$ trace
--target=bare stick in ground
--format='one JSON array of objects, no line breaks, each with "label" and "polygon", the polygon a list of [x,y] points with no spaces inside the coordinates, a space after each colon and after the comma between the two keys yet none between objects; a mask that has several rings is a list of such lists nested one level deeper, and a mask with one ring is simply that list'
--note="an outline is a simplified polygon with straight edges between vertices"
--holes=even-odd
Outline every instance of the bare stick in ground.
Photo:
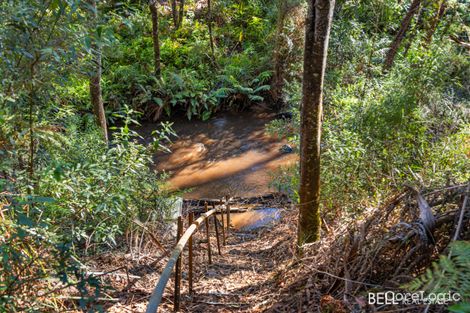
[{"label": "bare stick in ground", "polygon": [[[224,215],[223,210],[219,211],[221,212],[221,223],[223,242],[224,247],[226,244],[225,227],[224,219]],[[223,202],[221,198],[220,203],[221,206]]]},{"label": "bare stick in ground", "polygon": [[[211,248],[210,239],[209,219],[206,219],[205,223],[206,227],[207,248],[208,252],[208,263],[211,264],[212,264]],[[205,203],[205,210],[207,213],[208,209],[208,205],[206,201]]]},{"label": "bare stick in ground", "polygon": [[455,241],[458,239],[460,231],[461,230],[464,217],[468,199],[468,197],[470,190],[470,181],[467,186],[463,203],[460,214],[457,226],[452,240]]},{"label": "bare stick in ground", "polygon": [[[193,235],[190,236],[188,243],[188,248],[189,254],[188,252],[189,264],[189,268],[188,272],[189,272],[188,276],[189,282],[189,293],[192,294],[193,292]],[[189,223],[188,227],[192,225],[194,220],[194,213],[190,211],[189,216]]]},{"label": "bare stick in ground", "polygon": [[[218,225],[217,216],[214,214],[213,218],[215,227],[216,237],[218,251],[219,255],[222,255],[221,252],[220,242],[219,235]],[[215,211],[215,204],[213,204],[213,208]]]},{"label": "bare stick in ground", "polygon": [[[180,255],[177,260],[176,264],[175,275],[175,279],[174,300],[174,312],[178,312],[180,308],[180,297],[181,275],[181,255]],[[183,231],[183,224],[182,217],[180,216],[178,217],[177,236],[177,243],[178,243],[182,235]]]}]

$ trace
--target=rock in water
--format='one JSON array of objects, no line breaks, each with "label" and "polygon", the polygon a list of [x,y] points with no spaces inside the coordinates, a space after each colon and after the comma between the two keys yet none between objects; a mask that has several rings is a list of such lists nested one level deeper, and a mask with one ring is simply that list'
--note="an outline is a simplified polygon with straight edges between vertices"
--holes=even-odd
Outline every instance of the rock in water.
[{"label": "rock in water", "polygon": [[293,148],[290,145],[286,144],[284,145],[280,148],[280,151],[283,153],[291,153],[293,152]]}]

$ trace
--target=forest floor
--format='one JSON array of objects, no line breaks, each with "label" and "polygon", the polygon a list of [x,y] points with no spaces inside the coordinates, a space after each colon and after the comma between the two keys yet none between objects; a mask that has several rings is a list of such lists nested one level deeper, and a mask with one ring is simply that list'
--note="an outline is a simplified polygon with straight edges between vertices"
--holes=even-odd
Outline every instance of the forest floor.
[{"label": "forest floor", "polygon": [[295,240],[293,225],[290,220],[292,216],[291,212],[285,210],[283,219],[274,225],[252,231],[231,233],[221,256],[216,256],[212,265],[205,266],[195,286],[195,291],[192,297],[183,295],[183,310],[187,312],[260,312],[271,306],[270,302],[273,284],[280,269],[285,268],[285,263],[290,261],[293,255],[292,244]]},{"label": "forest floor", "polygon": [[[187,250],[183,255],[181,295],[181,312],[332,312],[336,313],[357,312],[423,312],[425,305],[409,306],[377,307],[367,304],[367,293],[371,287],[381,290],[401,290],[402,286],[430,266],[432,262],[445,252],[451,240],[450,235],[455,232],[456,222],[468,195],[468,185],[455,185],[435,190],[428,190],[422,193],[435,215],[436,221],[432,245],[418,227],[407,226],[414,225],[420,210],[414,191],[408,190],[395,194],[381,207],[372,208],[363,214],[361,220],[346,220],[339,217],[324,222],[321,241],[303,247],[302,255],[296,255],[296,239],[297,210],[289,202],[266,205],[280,209],[280,217],[269,225],[250,231],[232,229],[219,256],[213,228],[211,233],[212,265],[207,263],[207,242],[204,235],[204,226],[196,233],[194,257],[194,292],[191,296],[188,291],[188,277]],[[95,257],[87,263],[90,270],[110,274],[100,276],[104,284],[109,286],[100,301],[108,312],[145,312],[151,294],[168,259],[167,254],[159,250],[142,234],[136,234],[128,241],[137,243],[132,252],[115,252]],[[173,312],[174,281],[172,277],[166,287],[159,312]],[[468,212],[466,222],[461,229],[461,239],[470,241],[470,212]],[[175,238],[161,236],[166,252],[172,251],[175,243]],[[435,305],[427,312],[445,312],[445,306]],[[169,232],[162,229],[161,235]]]},{"label": "forest floor", "polygon": [[[195,238],[194,265],[195,274],[193,295],[189,294],[188,278],[187,249],[184,253],[181,293],[181,312],[264,312],[275,305],[273,292],[279,289],[279,274],[293,261],[297,214],[290,204],[282,203],[276,206],[279,210],[280,218],[276,221],[253,230],[232,230],[226,238],[226,245],[221,244],[221,255],[218,254],[214,228],[211,233],[212,265],[207,263],[207,242],[204,237],[204,226],[201,227]],[[162,253],[153,249],[144,248],[139,251],[135,250],[131,253],[115,253],[102,255],[88,264],[96,271],[101,273],[119,269],[115,272],[109,274],[104,281],[111,288],[105,293],[110,301],[102,301],[107,312],[144,312],[151,294],[158,281],[160,274],[168,259],[167,255],[154,256]],[[174,277],[168,282],[159,312],[173,312]],[[167,237],[164,244],[169,252],[174,244],[174,238]]]}]

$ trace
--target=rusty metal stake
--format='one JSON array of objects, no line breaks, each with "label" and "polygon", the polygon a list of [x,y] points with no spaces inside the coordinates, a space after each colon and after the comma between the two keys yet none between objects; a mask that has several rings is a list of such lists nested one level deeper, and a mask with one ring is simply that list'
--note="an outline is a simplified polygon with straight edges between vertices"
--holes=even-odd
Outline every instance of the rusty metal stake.
[{"label": "rusty metal stake", "polygon": [[227,218],[227,235],[229,234],[230,228],[230,206],[229,201],[230,197],[228,194],[226,197],[226,202]]},{"label": "rusty metal stake", "polygon": [[[174,299],[174,312],[178,312],[180,309],[180,298],[181,274],[182,269],[181,262],[181,257],[180,255],[176,263],[175,274],[175,278]],[[177,227],[177,244],[181,238],[183,231],[183,221],[181,216],[178,216]]]},{"label": "rusty metal stake", "polygon": [[[193,294],[193,235],[191,235],[188,242],[188,248],[189,268],[188,272],[189,271],[188,275],[189,283],[189,294]],[[189,223],[188,227],[192,225],[194,220],[194,213],[190,211],[189,216]]]},{"label": "rusty metal stake", "polygon": [[[212,260],[211,249],[210,238],[209,219],[208,217],[205,221],[206,229],[207,246],[208,254],[208,263],[211,264],[212,264]],[[207,213],[208,209],[208,205],[207,200],[204,205],[205,206],[205,210]]]},{"label": "rusty metal stake", "polygon": [[[221,223],[223,243],[224,247],[226,244],[225,227],[224,218],[224,213],[221,209],[220,214],[221,212]],[[221,200],[219,204],[222,205],[223,201]]]},{"label": "rusty metal stake", "polygon": [[[214,214],[213,217],[215,228],[216,238],[218,251],[219,255],[222,255],[221,251],[219,235],[218,224],[218,220],[216,214]],[[213,204],[213,208],[215,211],[215,204]]]}]

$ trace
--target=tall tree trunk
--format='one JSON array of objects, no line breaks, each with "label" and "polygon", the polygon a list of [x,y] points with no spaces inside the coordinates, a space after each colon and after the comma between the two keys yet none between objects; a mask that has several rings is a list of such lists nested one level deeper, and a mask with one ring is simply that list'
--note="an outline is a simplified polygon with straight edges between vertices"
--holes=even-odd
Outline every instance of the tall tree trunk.
[{"label": "tall tree trunk", "polygon": [[[29,90],[28,94],[29,94],[28,104],[29,106],[29,115],[28,113],[29,121],[29,173],[30,185],[36,187],[34,181],[34,157],[35,151],[34,128],[34,119],[33,114],[35,109],[35,105],[37,101],[36,96],[35,75],[36,77],[36,67],[40,59],[40,54],[36,52],[35,60],[30,64],[30,78],[27,86]],[[34,44],[33,42],[30,43]]]},{"label": "tall tree trunk", "polygon": [[401,26],[395,38],[390,47],[385,60],[384,67],[384,71],[389,70],[393,64],[396,55],[399,49],[400,45],[404,38],[408,29],[412,19],[418,10],[420,6],[421,0],[413,0],[401,24]]},{"label": "tall tree trunk", "polygon": [[417,20],[413,28],[408,31],[408,36],[404,49],[403,56],[405,59],[411,47],[414,41],[414,40],[418,34],[425,26],[425,19],[424,17],[426,9],[424,4],[423,4],[418,7],[416,15],[417,15]]},{"label": "tall tree trunk", "polygon": [[178,28],[178,12],[177,7],[176,0],[171,0],[171,6],[173,22],[175,28]]},{"label": "tall tree trunk", "polygon": [[329,38],[335,1],[331,0],[309,0],[305,34],[304,60],[301,119],[300,164],[300,186],[299,195],[300,201],[299,208],[298,245],[319,240],[321,223],[319,205],[320,207],[320,150],[322,119],[322,103],[323,97],[322,93],[326,63]]},{"label": "tall tree trunk", "polygon": [[211,51],[212,59],[215,60],[214,45],[213,35],[212,28],[212,13],[211,4],[211,0],[208,0],[208,4],[207,2],[208,8],[208,13],[207,11],[208,17],[208,25],[209,31],[210,47]]},{"label": "tall tree trunk", "polygon": [[184,0],[180,0],[179,6],[178,23],[177,28],[180,28],[182,25],[184,17],[184,8],[185,2]]},{"label": "tall tree trunk", "polygon": [[30,68],[31,75],[30,84],[29,98],[28,102],[29,108],[29,134],[30,138],[29,145],[29,173],[30,185],[33,185],[34,171],[34,153],[35,149],[34,140],[34,125],[33,112],[35,104],[36,99],[35,95],[35,91],[34,80],[35,72],[34,61]]},{"label": "tall tree trunk", "polygon": [[282,57],[282,41],[284,24],[285,20],[288,10],[288,5],[287,0],[278,0],[278,13],[276,29],[276,35],[273,58],[274,58],[273,74],[273,78],[271,88],[271,94],[273,98],[274,103],[278,106],[282,105],[283,92],[284,84],[284,79],[285,61]]},{"label": "tall tree trunk", "polygon": [[446,9],[446,0],[441,0],[439,7],[432,21],[430,26],[427,31],[425,38],[425,42],[424,43],[425,47],[427,47],[431,44],[432,40],[432,38],[436,30],[438,25],[444,14]]},{"label": "tall tree trunk", "polygon": [[[102,97],[101,80],[102,72],[102,55],[101,46],[98,42],[97,36],[95,33],[95,37],[92,42],[93,59],[94,71],[90,79],[90,93],[93,110],[97,120],[98,124],[102,129],[103,134],[105,142],[108,142],[107,124],[106,119],[104,107]],[[93,16],[95,28],[98,24],[98,13],[96,4],[96,0],[91,0],[90,3],[93,9]]]},{"label": "tall tree trunk", "polygon": [[157,0],[150,0],[149,3],[149,7],[151,12],[152,28],[152,36],[154,52],[154,70],[156,77],[160,77],[161,73],[160,54],[159,38],[158,21],[158,15]]}]

